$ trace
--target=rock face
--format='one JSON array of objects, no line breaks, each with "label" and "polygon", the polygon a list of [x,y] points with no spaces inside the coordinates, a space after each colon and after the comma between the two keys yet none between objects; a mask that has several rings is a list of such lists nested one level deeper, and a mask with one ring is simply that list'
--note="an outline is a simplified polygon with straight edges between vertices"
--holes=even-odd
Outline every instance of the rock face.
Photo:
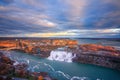
[{"label": "rock face", "polygon": [[120,50],[118,50],[113,47],[109,46],[105,46],[94,44],[86,44],[78,46],[79,47],[79,51],[80,50],[83,52],[92,52],[93,54],[97,54],[106,56],[110,56],[113,57],[111,56],[116,57],[120,57]]},{"label": "rock face", "polygon": [[106,46],[99,45],[93,44],[83,44],[85,45],[80,45],[75,49],[71,50],[72,52],[76,54],[76,58],[74,58],[74,61],[77,62],[85,63],[89,64],[93,64],[106,67],[112,68],[120,70],[120,51],[115,49],[114,47]]},{"label": "rock face", "polygon": [[0,41],[0,48],[5,48],[16,47],[16,42],[15,41],[11,41],[8,40],[4,41]]},{"label": "rock face", "polygon": [[100,51],[101,50],[113,52],[117,52],[115,48],[110,46],[105,46],[94,44],[85,44],[81,45],[78,47],[84,51]]},{"label": "rock face", "polygon": [[9,59],[9,58],[5,56],[1,53],[0,54],[0,75],[4,75],[11,74],[14,72],[13,61]]}]

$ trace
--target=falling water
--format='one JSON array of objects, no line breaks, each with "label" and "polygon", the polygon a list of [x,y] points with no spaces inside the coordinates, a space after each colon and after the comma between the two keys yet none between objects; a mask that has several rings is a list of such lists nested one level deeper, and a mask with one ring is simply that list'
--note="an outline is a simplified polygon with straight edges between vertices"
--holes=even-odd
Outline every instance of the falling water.
[{"label": "falling water", "polygon": [[57,51],[51,51],[50,56],[47,58],[50,60],[62,61],[67,62],[72,62],[72,59],[77,56],[74,54],[74,56],[71,52],[63,51],[59,51],[55,50]]}]

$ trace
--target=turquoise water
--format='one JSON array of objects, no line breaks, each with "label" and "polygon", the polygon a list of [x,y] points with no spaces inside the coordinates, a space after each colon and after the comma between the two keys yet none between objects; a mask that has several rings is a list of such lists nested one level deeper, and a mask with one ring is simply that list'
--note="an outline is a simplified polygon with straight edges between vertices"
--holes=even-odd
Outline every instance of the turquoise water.
[{"label": "turquoise water", "polygon": [[71,63],[63,62],[55,61],[51,61],[47,59],[43,59],[35,56],[26,54],[27,53],[15,52],[13,51],[9,52],[5,51],[4,53],[12,59],[17,61],[21,63],[24,62],[28,64],[29,66],[29,68],[28,69],[32,71],[36,71],[38,72],[42,71],[47,72],[53,77],[57,78],[59,80],[120,80],[120,71],[115,70],[107,68],[91,65],[86,64],[82,64],[73,62]]}]

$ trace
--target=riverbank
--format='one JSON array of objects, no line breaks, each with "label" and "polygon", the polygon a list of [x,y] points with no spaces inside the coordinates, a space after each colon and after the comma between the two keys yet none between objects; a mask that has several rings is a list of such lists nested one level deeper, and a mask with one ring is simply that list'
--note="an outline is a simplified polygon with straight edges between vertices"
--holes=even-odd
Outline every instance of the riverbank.
[{"label": "riverbank", "polygon": [[45,80],[43,79],[50,80],[58,80],[56,79],[55,79],[50,76],[49,75],[47,72],[32,72],[27,69],[28,67],[29,66],[25,63],[19,63],[15,61],[12,60],[6,56],[1,52],[0,53],[0,80]]}]

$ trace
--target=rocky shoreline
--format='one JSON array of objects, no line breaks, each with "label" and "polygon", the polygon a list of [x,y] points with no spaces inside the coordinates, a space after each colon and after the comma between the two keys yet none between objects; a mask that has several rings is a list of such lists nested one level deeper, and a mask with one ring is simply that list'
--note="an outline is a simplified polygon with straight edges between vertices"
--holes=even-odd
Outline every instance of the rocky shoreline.
[{"label": "rocky shoreline", "polygon": [[78,62],[82,63],[98,65],[101,66],[115,69],[120,70],[120,50],[119,50],[115,48],[110,46],[106,46],[95,44],[85,44],[79,45],[77,41],[76,40],[66,39],[45,39],[41,40],[8,40],[0,41],[0,45],[1,49],[10,50],[17,50],[25,52],[29,54],[35,55],[41,57],[46,58],[50,56],[50,53],[51,51],[56,49],[62,47],[66,50],[64,51],[73,52],[71,53],[76,54],[76,56],[73,60],[74,62]]},{"label": "rocky shoreline", "polygon": [[81,45],[79,46],[79,50],[74,50],[77,55],[77,56],[74,60],[75,62],[79,62],[88,64],[92,64],[105,67],[111,68],[115,69],[120,70],[120,51],[115,49],[114,47],[106,46],[99,45],[93,44],[84,44],[86,45]]},{"label": "rocky shoreline", "polygon": [[58,80],[56,79],[55,79],[50,76],[49,75],[47,72],[30,72],[28,69],[27,71],[28,65],[24,63],[16,64],[15,65],[15,61],[13,61],[9,58],[4,55],[4,54],[0,52],[0,80],[45,80],[43,79],[48,80]]}]

